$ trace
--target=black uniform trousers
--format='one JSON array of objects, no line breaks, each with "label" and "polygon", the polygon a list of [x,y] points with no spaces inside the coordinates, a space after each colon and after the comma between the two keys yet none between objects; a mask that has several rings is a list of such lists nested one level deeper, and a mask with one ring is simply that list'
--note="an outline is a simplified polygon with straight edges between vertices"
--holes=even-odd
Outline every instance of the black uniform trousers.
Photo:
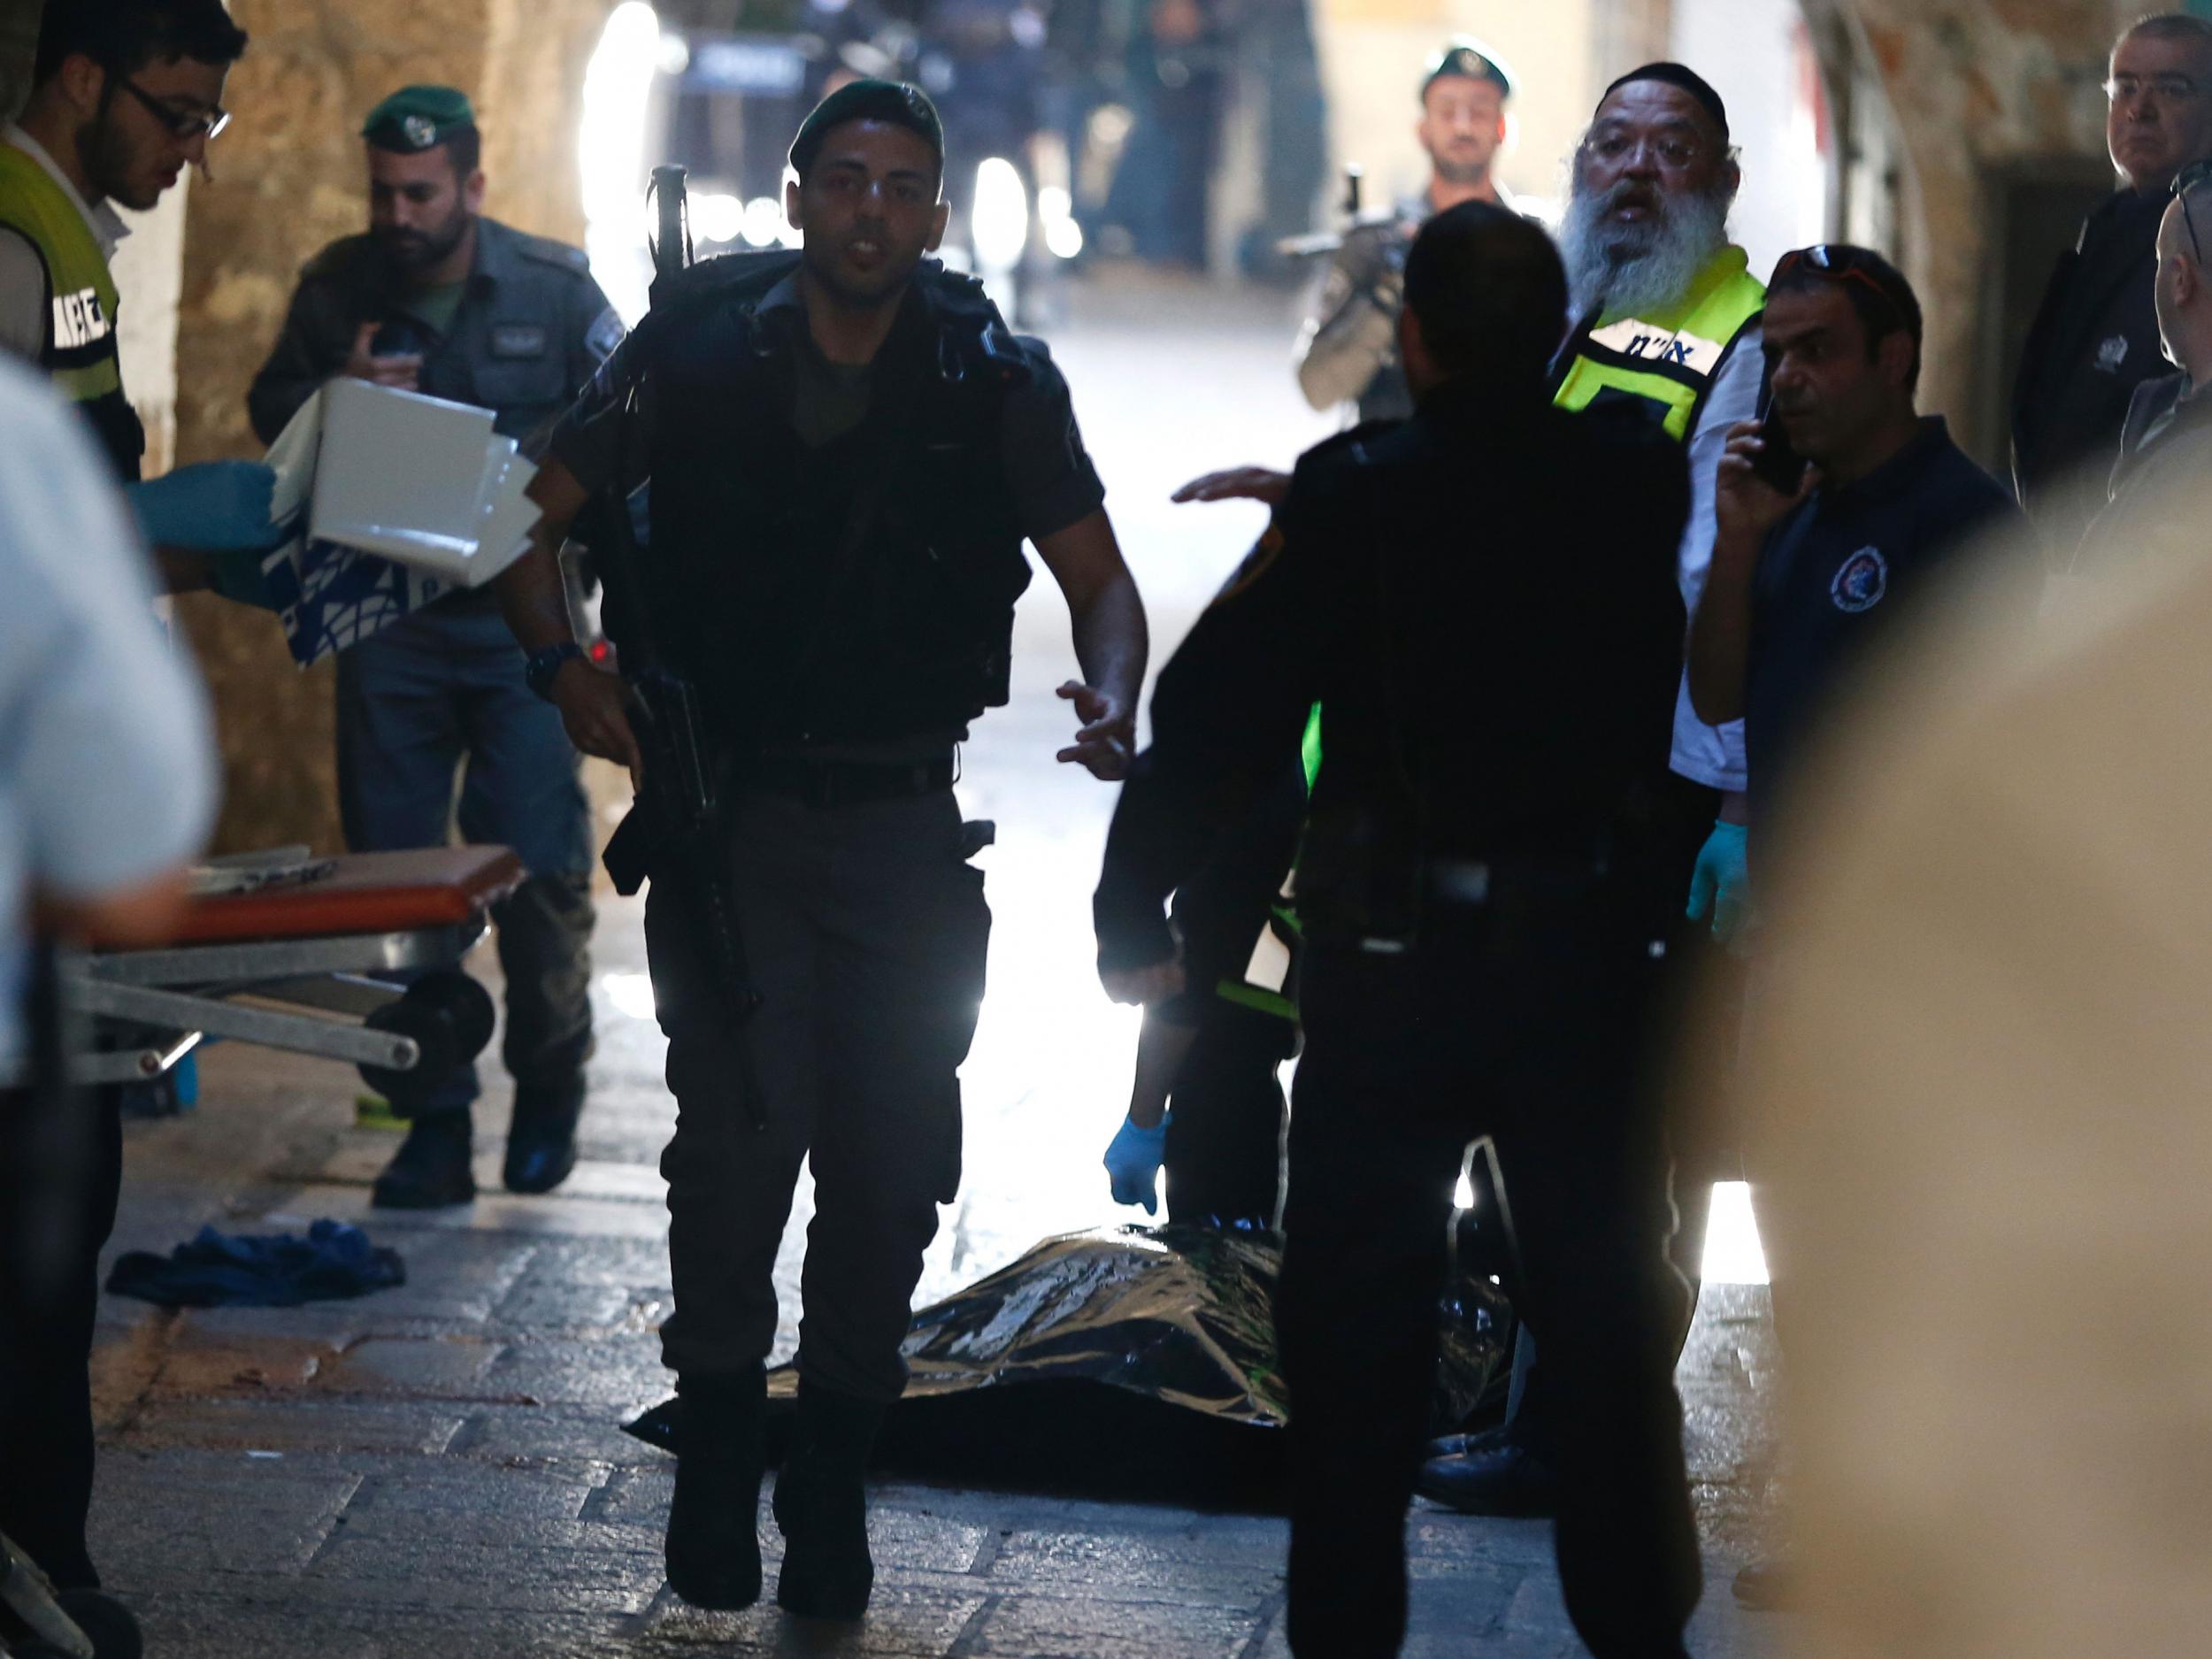
[{"label": "black uniform trousers", "polygon": [[1677,1659],[1701,1581],[1671,1375],[1687,1289],[1667,1259],[1666,1155],[1645,1057],[1661,972],[1649,936],[1581,878],[1496,886],[1488,905],[1431,920],[1419,948],[1397,956],[1310,947],[1304,982],[1306,1038],[1292,1113],[1286,1254],[1276,1314],[1292,1409],[1293,1517],[1288,1618],[1291,1647],[1303,1659],[1380,1659],[1397,1651],[1406,1620],[1403,1523],[1431,1410],[1449,1211],[1464,1147],[1486,1133],[1497,1148],[1517,1248],[1514,1298],[1543,1333],[1547,1379],[1561,1421],[1575,1425],[1558,1448],[1557,1559],[1570,1616],[1597,1659]]},{"label": "black uniform trousers", "polygon": [[[682,885],[653,882],[645,917],[649,955],[679,1121],[660,1167],[668,1182],[674,1310],[662,1329],[664,1363],[682,1375],[729,1375],[761,1363],[773,1348],[779,1322],[773,1272],[802,1163],[810,1159],[816,1192],[801,1285],[804,1310],[796,1364],[810,1385],[851,1397],[888,1403],[904,1391],[902,1351],[924,1254],[938,1226],[937,1206],[956,1197],[961,1164],[960,1067],[979,1017],[990,922],[981,872],[967,863],[958,803],[947,788],[908,798],[825,807],[758,790],[734,798],[730,839],[733,900],[762,1005],[741,1030],[706,955],[699,908]],[[758,1097],[745,1098],[737,1043],[744,1042]]]},{"label": "black uniform trousers", "polygon": [[1275,1226],[1281,1202],[1282,1146],[1286,1105],[1278,1072],[1294,1044],[1295,1026],[1290,1020],[1215,996],[1205,1010],[1190,1050],[1175,1078],[1164,1152],[1167,1219],[1181,1223],[1252,1221],[1263,1227]]},{"label": "black uniform trousers", "polygon": [[22,1090],[0,1091],[0,1527],[62,1588],[98,1586],[84,1536],[93,1484],[95,1449],[88,1368],[98,1297],[98,1259],[115,1222],[122,1172],[121,1090],[109,1087],[53,1098]]}]

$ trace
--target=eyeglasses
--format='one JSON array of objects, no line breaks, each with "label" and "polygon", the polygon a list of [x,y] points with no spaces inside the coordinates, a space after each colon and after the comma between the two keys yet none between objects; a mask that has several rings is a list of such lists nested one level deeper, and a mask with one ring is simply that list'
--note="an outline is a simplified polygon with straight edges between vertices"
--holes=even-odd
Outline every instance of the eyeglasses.
[{"label": "eyeglasses", "polygon": [[127,77],[118,77],[115,83],[133,96],[177,142],[186,143],[203,139],[211,141],[224,131],[231,120],[229,113],[219,108],[199,111],[185,111],[149,94]]},{"label": "eyeglasses", "polygon": [[2193,253],[2201,265],[2204,257],[2198,234],[2195,229],[2189,201],[2189,192],[2212,177],[2212,157],[2191,163],[2178,172],[2171,188],[2173,196],[2180,202],[2185,227],[2189,235]]},{"label": "eyeglasses", "polygon": [[[1648,139],[1654,151],[1665,169],[1678,173],[1693,167],[1708,151],[1695,136],[1678,133],[1663,133]],[[1584,142],[1586,153],[1609,164],[1622,160],[1647,142],[1645,138],[1623,127],[1615,127],[1594,134]]]},{"label": "eyeglasses", "polygon": [[1871,260],[1871,257],[1863,250],[1846,245],[1817,244],[1785,253],[1777,265],[1770,286],[1779,284],[1790,272],[1801,265],[1809,265],[1820,274],[1839,281],[1858,281],[1877,294],[1901,324],[1909,324],[1915,307],[1908,294],[1898,293],[1896,280]]},{"label": "eyeglasses", "polygon": [[2183,103],[2199,95],[2200,88],[2189,76],[2175,73],[2162,73],[2146,78],[2131,74],[2113,75],[2103,86],[2108,99],[2115,104],[2148,94],[2155,102],[2164,104]]}]

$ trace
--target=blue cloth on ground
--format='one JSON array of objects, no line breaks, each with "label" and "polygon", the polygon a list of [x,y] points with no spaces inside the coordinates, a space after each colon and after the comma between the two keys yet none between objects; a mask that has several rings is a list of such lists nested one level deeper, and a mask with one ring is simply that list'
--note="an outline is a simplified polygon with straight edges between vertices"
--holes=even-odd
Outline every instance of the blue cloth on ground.
[{"label": "blue cloth on ground", "polygon": [[294,1306],[311,1301],[353,1298],[405,1283],[404,1265],[396,1249],[374,1246],[357,1227],[326,1219],[313,1222],[304,1240],[295,1235],[231,1236],[207,1225],[191,1242],[177,1247],[167,1258],[150,1252],[129,1252],[117,1260],[106,1283],[107,1291],[171,1307]]}]

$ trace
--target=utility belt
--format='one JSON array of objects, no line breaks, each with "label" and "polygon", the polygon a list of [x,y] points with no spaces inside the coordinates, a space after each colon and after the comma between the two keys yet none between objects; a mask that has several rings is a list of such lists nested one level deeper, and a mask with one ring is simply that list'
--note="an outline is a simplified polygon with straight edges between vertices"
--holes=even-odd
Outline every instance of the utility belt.
[{"label": "utility belt", "polygon": [[739,789],[762,792],[799,801],[812,809],[825,810],[917,797],[950,788],[957,774],[954,757],[948,755],[914,762],[876,762],[778,753],[739,758],[732,768],[732,780]]}]

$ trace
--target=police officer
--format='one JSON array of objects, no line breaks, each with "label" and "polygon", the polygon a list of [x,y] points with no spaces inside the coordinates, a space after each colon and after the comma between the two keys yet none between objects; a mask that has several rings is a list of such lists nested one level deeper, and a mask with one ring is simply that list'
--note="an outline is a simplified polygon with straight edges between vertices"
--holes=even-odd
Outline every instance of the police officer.
[{"label": "police officer", "polygon": [[1298,379],[1303,394],[1317,411],[1352,402],[1362,421],[1402,419],[1411,411],[1411,398],[1395,358],[1394,331],[1406,251],[1424,220],[1463,201],[1486,201],[1513,206],[1512,199],[1493,175],[1494,164],[1507,135],[1506,106],[1516,90],[1512,76],[1486,47],[1456,38],[1432,58],[1420,88],[1421,118],[1415,130],[1432,171],[1422,193],[1400,203],[1387,217],[1351,227],[1317,291],[1297,348]]},{"label": "police officer", "polygon": [[741,1025],[702,887],[657,867],[645,925],[679,1124],[666,1154],[675,1308],[662,1333],[682,1404],[677,1482],[666,1540],[670,1585],[695,1605],[746,1606],[762,1588],[756,1524],[766,1360],[778,1328],[772,1271],[802,1159],[810,1159],[817,1194],[804,1268],[797,1426],[774,1495],[787,1546],[777,1599],[799,1614],[857,1617],[872,1586],[861,1481],[882,1411],[905,1387],[902,1348],[924,1252],[959,1180],[959,1065],[972,1038],[990,917],[952,786],[955,747],[983,709],[1007,701],[1012,605],[1030,577],[1020,544],[1031,541],[1066,595],[1085,681],[1059,687],[1085,724],[1058,758],[1122,776],[1146,652],[1145,622],[1059,374],[1039,343],[1014,338],[977,284],[925,260],[946,228],[942,128],[930,100],[912,86],[867,79],[826,97],[796,134],[785,204],[802,250],[718,259],[662,279],[651,313],[558,428],[531,493],[544,512],[533,549],[499,581],[510,621],[580,748],[641,767],[623,684],[582,658],[573,641],[554,550],[588,499],[618,502],[649,479],[653,534],[645,586],[657,650],[694,686],[723,788],[727,894],[761,1002]]},{"label": "police officer", "polygon": [[2170,187],[2183,166],[2212,154],[2212,22],[2193,15],[2169,13],[2140,19],[2118,37],[2109,59],[2108,144],[2120,187],[2085,220],[2078,240],[2053,271],[2024,350],[2014,393],[2011,436],[2014,478],[2019,496],[2061,559],[2071,554],[2101,502],[2094,487],[2105,479],[2135,388],[2167,373],[2154,303],[2157,235]]},{"label": "police officer", "polygon": [[[503,1179],[513,1192],[550,1191],[572,1171],[589,1052],[590,824],[575,754],[555,713],[527,691],[523,663],[489,591],[458,592],[340,655],[338,752],[342,813],[349,846],[362,852],[443,845],[451,833],[455,768],[466,763],[457,819],[464,839],[513,846],[531,878],[494,912],[508,1002],[503,1057],[516,1087]],[[253,426],[269,442],[324,382],[342,375],[490,409],[499,433],[525,439],[572,403],[624,334],[579,250],[518,233],[484,214],[480,135],[468,98],[451,88],[415,85],[386,98],[365,120],[372,228],[327,247],[306,265],[280,337],[249,393]],[[472,1066],[418,1110],[406,1141],[374,1185],[377,1205],[426,1209],[472,1200],[471,1105],[479,1089]]]},{"label": "police officer", "polygon": [[1298,1036],[1295,972],[1301,941],[1286,882],[1318,754],[1317,710],[1300,763],[1286,769],[1198,873],[1177,891],[1171,918],[1186,959],[1186,987],[1179,995],[1145,1010],[1130,1109],[1104,1156],[1113,1200],[1156,1212],[1157,1177],[1167,1173],[1166,1217],[1169,1222],[1269,1229],[1279,1220],[1286,1104],[1277,1071],[1295,1053]]},{"label": "police officer", "polygon": [[[1657,966],[1652,945],[1678,902],[1648,839],[1681,661],[1671,557],[1687,508],[1681,450],[1633,416],[1576,419],[1548,406],[1545,364],[1566,322],[1563,273],[1542,229],[1494,204],[1464,204],[1430,221],[1409,254],[1399,342],[1417,412],[1398,428],[1347,434],[1305,456],[1267,535],[1166,667],[1153,706],[1153,738],[1118,805],[1097,896],[1102,977],[1118,1000],[1155,1002],[1182,980],[1161,903],[1294,754],[1311,704],[1323,704],[1327,740],[1299,861],[1306,1048],[1296,1082],[1278,1334],[1294,1402],[1288,1636],[1297,1655],[1356,1659],[1394,1654],[1405,1626],[1403,1521],[1429,1406],[1453,1187],[1469,1139],[1494,1137],[1520,1245],[1517,1301],[1542,1323],[1555,1388],[1578,1430],[1561,1451],[1560,1571],[1576,1626],[1599,1659],[1678,1655],[1699,1576],[1671,1374],[1685,1292],[1663,1255],[1666,1187],[1657,1126],[1636,1076]],[[1485,503],[1485,534],[1467,538],[1467,501]]]}]

